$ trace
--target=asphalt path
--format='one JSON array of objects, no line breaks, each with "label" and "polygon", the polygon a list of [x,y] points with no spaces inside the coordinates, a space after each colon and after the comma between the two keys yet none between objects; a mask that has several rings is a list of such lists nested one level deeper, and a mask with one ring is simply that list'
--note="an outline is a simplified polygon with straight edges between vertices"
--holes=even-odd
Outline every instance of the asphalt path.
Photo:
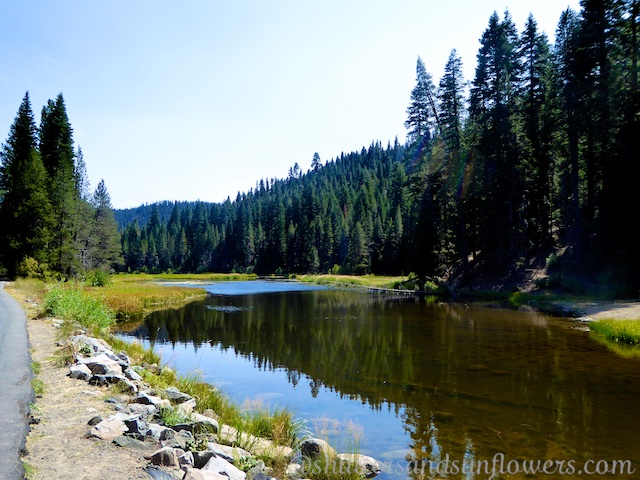
[{"label": "asphalt path", "polygon": [[24,447],[28,427],[29,405],[32,398],[30,358],[27,333],[25,312],[17,301],[4,291],[4,282],[0,281],[0,480],[22,480],[24,476],[23,468],[20,459],[20,452]]}]

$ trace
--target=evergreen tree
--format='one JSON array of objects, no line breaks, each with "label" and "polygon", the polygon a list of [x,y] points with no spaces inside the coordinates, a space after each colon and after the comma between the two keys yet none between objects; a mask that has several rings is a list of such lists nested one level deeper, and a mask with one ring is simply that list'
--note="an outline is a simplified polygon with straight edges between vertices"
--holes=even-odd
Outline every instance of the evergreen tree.
[{"label": "evergreen tree", "polygon": [[10,275],[15,275],[19,264],[25,257],[31,257],[42,263],[46,263],[48,259],[47,249],[52,235],[52,212],[47,189],[47,178],[45,170],[37,150],[37,131],[28,92],[24,97],[14,122],[11,126],[9,136],[1,151],[0,184],[0,259]]},{"label": "evergreen tree", "polygon": [[111,203],[110,196],[105,185],[104,180],[101,180],[93,193],[92,204],[94,210],[91,234],[90,237],[90,257],[91,259],[90,268],[98,268],[106,270],[115,269],[122,261],[122,250],[119,240],[119,235]]},{"label": "evergreen tree", "polygon": [[68,277],[74,275],[79,272],[81,255],[79,245],[76,241],[77,230],[79,225],[78,208],[78,203],[80,196],[76,174],[75,155],[73,147],[72,131],[68,118],[63,97],[60,93],[54,102],[50,99],[42,111],[39,148],[43,163],[49,174],[49,187],[51,203],[55,214],[53,234],[53,240],[51,244],[51,262],[53,269]]}]

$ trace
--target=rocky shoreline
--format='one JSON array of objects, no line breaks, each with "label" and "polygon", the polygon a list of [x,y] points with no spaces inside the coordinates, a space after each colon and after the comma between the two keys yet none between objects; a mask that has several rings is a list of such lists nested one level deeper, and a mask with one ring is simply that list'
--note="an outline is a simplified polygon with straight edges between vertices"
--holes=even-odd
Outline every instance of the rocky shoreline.
[{"label": "rocky shoreline", "polygon": [[[373,478],[381,471],[377,460],[364,455],[349,453],[339,454],[322,439],[307,438],[294,448],[275,444],[270,440],[253,436],[227,425],[219,424],[214,410],[196,414],[197,400],[172,386],[158,392],[143,381],[144,370],[159,372],[163,367],[153,364],[133,365],[124,352],[115,353],[106,342],[83,334],[71,337],[64,346],[73,353],[73,364],[69,367],[67,376],[95,387],[106,387],[117,385],[114,395],[108,395],[105,402],[111,410],[99,415],[87,415],[86,437],[142,453],[146,464],[142,468],[150,478],[165,480],[205,480],[209,479],[254,480],[276,479],[285,480],[304,479],[312,472],[319,473],[323,467],[351,474],[356,473],[363,478]],[[170,426],[163,421],[163,412],[174,410],[186,420]],[[275,478],[273,470],[264,463],[262,459],[274,459],[284,466],[284,473]]]}]

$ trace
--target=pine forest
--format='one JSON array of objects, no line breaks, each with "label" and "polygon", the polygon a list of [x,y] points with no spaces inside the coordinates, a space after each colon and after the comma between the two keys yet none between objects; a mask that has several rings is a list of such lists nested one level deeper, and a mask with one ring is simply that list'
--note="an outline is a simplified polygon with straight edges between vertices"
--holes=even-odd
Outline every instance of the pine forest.
[{"label": "pine forest", "polygon": [[46,104],[37,127],[27,93],[2,149],[0,177],[0,262],[11,276],[38,267],[68,278],[94,269],[140,272],[203,272],[409,274],[463,287],[488,282],[517,285],[523,271],[545,264],[553,273],[540,286],[567,283],[571,277],[618,283],[625,293],[636,294],[640,285],[640,268],[636,251],[634,182],[639,178],[640,98],[638,91],[639,2],[635,0],[582,0],[580,12],[565,10],[559,19],[553,45],[531,15],[520,32],[508,12],[492,14],[481,37],[473,80],[463,78],[462,60],[453,49],[440,79],[434,79],[419,56],[416,63],[415,86],[407,95],[406,140],[375,141],[359,150],[324,161],[316,153],[307,172],[295,163],[287,178],[259,179],[254,188],[222,203],[169,201],[113,212],[104,181],[90,194],[82,151],[75,148],[62,94]]}]

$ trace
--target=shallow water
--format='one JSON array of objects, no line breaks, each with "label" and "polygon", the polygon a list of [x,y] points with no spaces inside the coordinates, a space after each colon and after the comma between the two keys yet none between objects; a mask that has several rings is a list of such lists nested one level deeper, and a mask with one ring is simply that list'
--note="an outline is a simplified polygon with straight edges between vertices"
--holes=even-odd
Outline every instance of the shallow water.
[{"label": "shallow water", "polygon": [[[162,353],[163,361],[184,373],[199,369],[206,380],[224,389],[234,401],[290,407],[315,435],[328,438],[338,449],[351,450],[355,437],[360,451],[384,462],[380,479],[406,478],[419,468],[440,467],[452,478],[490,478],[480,463],[504,456],[505,461],[544,460],[575,461],[575,474],[534,476],[529,478],[585,478],[576,472],[589,460],[631,460],[637,473],[618,478],[634,478],[640,475],[640,417],[636,411],[640,396],[640,360],[620,358],[589,337],[574,321],[546,316],[532,311],[517,311],[492,305],[439,303],[432,298],[402,298],[327,289],[287,282],[225,282],[206,286],[212,295],[179,309],[152,313],[137,330],[119,335],[140,338]],[[444,468],[445,459],[467,465],[479,465],[481,473],[454,474]],[[521,472],[504,478],[523,478]],[[609,474],[588,478],[612,478]]]}]

